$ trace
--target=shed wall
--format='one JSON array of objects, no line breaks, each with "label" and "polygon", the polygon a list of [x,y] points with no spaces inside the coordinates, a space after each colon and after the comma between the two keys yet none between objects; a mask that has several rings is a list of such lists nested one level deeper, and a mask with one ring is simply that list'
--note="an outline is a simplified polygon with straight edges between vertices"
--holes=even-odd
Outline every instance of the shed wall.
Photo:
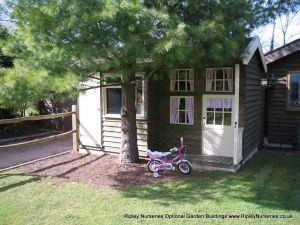
[{"label": "shed wall", "polygon": [[293,144],[294,134],[298,118],[300,118],[300,112],[290,111],[287,110],[288,79],[287,78],[290,71],[296,70],[300,71],[300,50],[290,55],[278,60],[268,64],[268,73],[273,74],[277,81],[275,82],[274,87],[270,89],[269,93],[268,106],[268,119],[267,123],[268,133],[268,140],[270,143],[287,144]]},{"label": "shed wall", "polygon": [[254,150],[260,146],[262,139],[262,128],[263,122],[262,117],[263,113],[262,109],[263,103],[263,88],[261,84],[261,80],[265,77],[265,74],[259,58],[258,52],[256,52],[250,61],[248,65],[244,67],[242,71],[245,73],[240,76],[244,76],[243,79],[241,88],[242,96],[240,104],[243,109],[242,119],[244,127],[243,140],[243,158],[245,158]]}]

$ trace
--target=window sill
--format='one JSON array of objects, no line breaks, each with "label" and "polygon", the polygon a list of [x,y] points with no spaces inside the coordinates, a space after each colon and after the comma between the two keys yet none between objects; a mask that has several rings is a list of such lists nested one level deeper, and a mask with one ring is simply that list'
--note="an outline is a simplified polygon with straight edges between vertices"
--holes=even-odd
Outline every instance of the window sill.
[{"label": "window sill", "polygon": [[300,112],[300,107],[287,107],[286,111],[295,112]]},{"label": "window sill", "polygon": [[[102,118],[109,119],[121,119],[121,116],[118,114],[106,114],[102,116],[104,117]],[[137,115],[136,118],[138,120],[146,120],[147,118],[145,116]]]},{"label": "window sill", "polygon": [[169,125],[182,125],[193,126],[195,124],[191,124],[179,123],[169,123]]},{"label": "window sill", "polygon": [[206,91],[207,94],[234,94],[234,91]]},{"label": "window sill", "polygon": [[191,93],[195,92],[195,90],[191,91],[187,90],[183,90],[177,91],[170,90],[171,93],[181,93],[186,92],[187,93]]}]

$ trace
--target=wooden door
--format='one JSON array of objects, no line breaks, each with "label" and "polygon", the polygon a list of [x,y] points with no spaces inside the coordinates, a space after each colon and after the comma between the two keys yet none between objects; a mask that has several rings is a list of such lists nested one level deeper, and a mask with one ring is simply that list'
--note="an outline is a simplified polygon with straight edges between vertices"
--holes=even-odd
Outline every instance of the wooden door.
[{"label": "wooden door", "polygon": [[202,154],[209,155],[215,155],[220,156],[233,157],[234,139],[234,127],[235,125],[233,121],[234,115],[233,116],[234,108],[234,95],[203,95],[203,111],[202,119],[203,117],[202,132]]}]

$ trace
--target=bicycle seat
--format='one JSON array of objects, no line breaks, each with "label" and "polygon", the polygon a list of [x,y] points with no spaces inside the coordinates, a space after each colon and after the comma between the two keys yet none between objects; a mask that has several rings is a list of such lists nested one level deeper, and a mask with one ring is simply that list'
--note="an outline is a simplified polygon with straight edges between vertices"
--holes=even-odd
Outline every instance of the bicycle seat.
[{"label": "bicycle seat", "polygon": [[147,149],[146,152],[152,155],[160,156],[161,157],[166,156],[171,154],[171,152],[166,152],[152,151],[149,149]]}]

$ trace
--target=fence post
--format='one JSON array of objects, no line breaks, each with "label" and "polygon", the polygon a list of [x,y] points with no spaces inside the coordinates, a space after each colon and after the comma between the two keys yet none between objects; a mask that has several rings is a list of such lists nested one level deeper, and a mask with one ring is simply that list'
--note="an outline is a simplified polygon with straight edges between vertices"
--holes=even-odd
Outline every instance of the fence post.
[{"label": "fence post", "polygon": [[72,136],[73,142],[73,151],[76,152],[78,151],[78,125],[77,118],[78,114],[77,107],[76,105],[72,105],[72,128],[73,132]]}]

